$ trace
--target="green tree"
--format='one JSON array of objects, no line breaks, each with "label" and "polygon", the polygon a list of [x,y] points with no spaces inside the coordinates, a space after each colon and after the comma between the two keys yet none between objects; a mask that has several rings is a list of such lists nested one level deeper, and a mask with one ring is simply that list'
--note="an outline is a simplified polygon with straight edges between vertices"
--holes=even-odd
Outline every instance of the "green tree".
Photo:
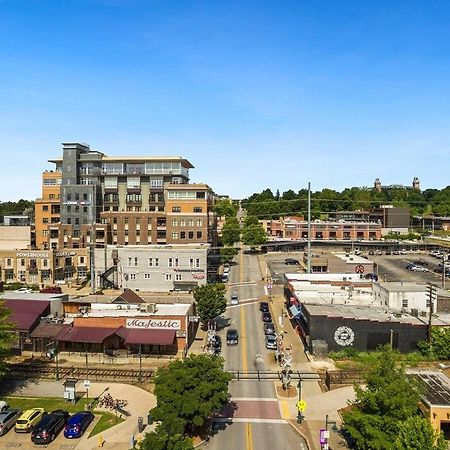
[{"label": "green tree", "polygon": [[430,357],[435,358],[442,360],[450,360],[450,329],[443,327],[432,327],[431,332],[431,343],[428,341],[418,341],[418,347],[422,354],[426,355]]},{"label": "green tree", "polygon": [[447,450],[447,445],[442,435],[435,432],[428,420],[419,416],[412,416],[399,424],[397,435],[394,446],[394,450],[416,450],[414,449],[421,450]]},{"label": "green tree", "polygon": [[192,439],[180,433],[176,434],[170,434],[165,431],[161,426],[157,426],[154,432],[148,433],[146,434],[144,439],[139,445],[139,450],[194,450]]},{"label": "green tree", "polygon": [[252,225],[257,225],[259,224],[258,219],[256,216],[252,215],[247,215],[244,220],[244,227],[246,227]]},{"label": "green tree", "polygon": [[208,322],[217,317],[225,311],[227,302],[224,293],[224,285],[220,283],[218,284],[208,284],[199,286],[194,289],[194,297],[198,314],[202,322],[206,325]]},{"label": "green tree", "polygon": [[235,247],[224,247],[219,249],[222,263],[228,263],[232,261],[234,257],[238,254],[239,250]]},{"label": "green tree", "polygon": [[258,224],[254,225],[245,226],[242,231],[242,239],[243,243],[252,247],[258,246],[265,243],[267,241],[267,237],[262,225]]},{"label": "green tree", "polygon": [[233,218],[226,219],[226,221],[222,229],[222,242],[227,246],[231,246],[240,240],[241,229],[237,219]]},{"label": "green tree", "polygon": [[0,302],[0,376],[6,372],[6,359],[10,354],[11,350],[11,346],[17,338],[15,332],[15,325],[9,321],[9,319],[11,312],[9,309],[4,306],[4,302]]},{"label": "green tree", "polygon": [[356,399],[352,404],[351,411],[343,413],[344,429],[354,441],[357,449],[370,450],[388,450],[394,448],[393,444],[397,436],[399,424],[416,414],[419,397],[419,387],[413,379],[407,377],[403,367],[397,365],[397,352],[385,346],[374,358],[364,377],[366,387],[355,386]]},{"label": "green tree", "polygon": [[192,354],[186,359],[173,361],[166,367],[158,368],[155,375],[155,387],[154,391],[157,398],[157,406],[151,411],[155,419],[161,422],[161,430],[171,435],[184,434],[204,425],[205,421],[229,402],[228,387],[231,376],[223,370],[223,359],[205,354],[196,355]]},{"label": "green tree", "polygon": [[222,199],[224,200],[219,200],[215,203],[214,208],[214,210],[218,216],[225,217],[235,217],[237,212],[237,208],[235,204],[234,204],[228,200]]}]

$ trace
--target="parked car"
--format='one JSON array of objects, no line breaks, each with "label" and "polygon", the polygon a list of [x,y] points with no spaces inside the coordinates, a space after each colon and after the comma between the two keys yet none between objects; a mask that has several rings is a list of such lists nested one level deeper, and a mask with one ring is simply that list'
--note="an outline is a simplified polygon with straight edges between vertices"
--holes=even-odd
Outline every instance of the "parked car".
[{"label": "parked car", "polygon": [[34,408],[24,411],[21,416],[17,419],[15,427],[15,432],[30,432],[40,421],[45,413],[45,408]]},{"label": "parked car", "polygon": [[41,420],[34,428],[31,434],[31,441],[35,444],[47,444],[53,441],[59,433],[64,427],[69,416],[68,412],[64,410],[56,410],[52,412],[43,416]]},{"label": "parked car", "polygon": [[409,263],[404,267],[409,270],[414,270],[416,266],[414,265],[416,264],[410,263]]},{"label": "parked car", "polygon": [[26,293],[26,294],[34,292],[32,291],[34,290],[25,287],[21,287],[23,288],[20,288],[14,291],[16,293]]},{"label": "parked car", "polygon": [[4,401],[0,401],[0,412],[2,412],[8,409],[9,407],[9,405]]},{"label": "parked car", "polygon": [[262,312],[262,318],[263,322],[272,322],[272,317],[270,313],[271,312]]},{"label": "parked car", "polygon": [[233,293],[231,296],[231,302],[230,300],[231,305],[238,305],[239,303],[239,298],[237,294],[238,293]]},{"label": "parked car", "polygon": [[9,409],[2,411],[0,414],[0,436],[6,434],[9,430],[13,428],[19,416],[21,415],[22,411],[18,409]]},{"label": "parked car", "polygon": [[364,277],[365,279],[369,279],[374,281],[378,281],[378,275],[375,273],[367,273]]},{"label": "parked car", "polygon": [[293,258],[286,258],[285,260],[285,264],[288,265],[298,265],[300,264],[298,260]]},{"label": "parked car", "polygon": [[93,420],[94,420],[94,415],[90,412],[85,411],[76,413],[70,417],[66,424],[64,428],[64,437],[69,439],[76,438],[80,438]]},{"label": "parked car", "polygon": [[385,255],[391,255],[391,250],[390,252],[389,250],[385,252]]},{"label": "parked car", "polygon": [[394,256],[395,255],[400,255],[400,251],[398,250],[396,250],[392,252]]},{"label": "parked car", "polygon": [[227,345],[237,345],[238,343],[238,331],[235,329],[229,329],[228,331],[227,329],[226,337]]},{"label": "parked car", "polygon": [[228,274],[223,274],[221,277],[221,281],[225,283],[226,281],[227,283],[229,279]]},{"label": "parked car", "polygon": [[272,350],[276,350],[277,348],[277,343],[276,336],[272,334],[270,334],[265,336],[265,345],[266,349]]},{"label": "parked car", "polygon": [[424,260],[420,259],[420,260],[413,261],[414,264],[419,265],[428,265],[428,262]]},{"label": "parked car", "polygon": [[260,302],[259,306],[259,310],[262,312],[269,312],[269,304],[266,302]]},{"label": "parked car", "polygon": [[374,250],[370,250],[368,253],[368,255],[373,256],[371,255],[375,255],[375,251]]},{"label": "parked car", "polygon": [[406,249],[401,249],[400,252],[401,255],[406,255],[408,252],[407,253]]},{"label": "parked car", "polygon": [[264,331],[265,335],[274,334],[275,334],[275,328],[273,323],[271,322],[265,322],[264,325]]},{"label": "parked car", "polygon": [[212,345],[214,354],[219,354],[221,351],[222,346],[222,342],[220,337],[219,335],[215,335],[214,338]]},{"label": "parked car", "polygon": [[376,253],[374,254],[379,256],[383,254],[384,253],[380,250],[376,250],[375,252]]},{"label": "parked car", "polygon": [[62,288],[59,286],[49,286],[40,290],[40,293],[59,294],[63,293],[62,292]]}]

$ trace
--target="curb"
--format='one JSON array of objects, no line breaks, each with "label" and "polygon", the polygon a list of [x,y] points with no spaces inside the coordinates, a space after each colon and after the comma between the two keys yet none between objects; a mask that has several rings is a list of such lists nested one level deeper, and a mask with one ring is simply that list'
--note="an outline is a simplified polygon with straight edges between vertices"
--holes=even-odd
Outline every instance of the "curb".
[{"label": "curb", "polygon": [[291,419],[286,421],[294,430],[295,431],[306,441],[307,446],[309,450],[312,450],[313,447],[311,447],[310,439],[293,424],[292,421],[294,419]]}]

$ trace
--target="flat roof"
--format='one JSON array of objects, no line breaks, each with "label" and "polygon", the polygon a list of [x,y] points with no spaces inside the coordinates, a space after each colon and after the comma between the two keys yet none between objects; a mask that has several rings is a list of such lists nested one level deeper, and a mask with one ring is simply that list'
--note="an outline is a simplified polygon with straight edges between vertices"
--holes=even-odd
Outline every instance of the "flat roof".
[{"label": "flat roof", "polygon": [[[126,161],[135,162],[140,162],[138,161],[147,162],[151,162],[164,161],[168,162],[170,161],[181,162],[185,168],[194,168],[194,166],[186,159],[179,156],[116,156],[102,156],[101,161],[104,162],[128,162]],[[49,159],[48,162],[55,163],[60,163],[64,162],[62,157],[58,158]],[[101,153],[90,150],[91,153]],[[83,154],[84,157],[87,154]]]},{"label": "flat roof", "polygon": [[[135,305],[130,305],[130,309],[126,309],[126,305],[115,304],[111,305],[116,307],[120,306],[120,308],[115,308],[95,309],[95,304],[92,304],[91,309],[84,317],[143,317],[166,316],[178,316],[185,317],[192,305],[190,304],[176,303],[178,304],[157,304],[155,313],[146,312],[142,312],[135,308],[131,308]],[[103,306],[106,304],[98,304]]]},{"label": "flat roof", "polygon": [[380,282],[379,285],[383,288],[389,292],[426,292],[426,285],[422,285],[414,282]]},{"label": "flat roof", "polygon": [[373,261],[372,261],[368,259],[352,253],[338,252],[333,252],[332,255],[344,261],[348,264],[373,264]]},{"label": "flat roof", "polygon": [[423,383],[424,391],[421,397],[424,402],[429,406],[442,406],[450,408],[450,380],[445,375],[440,372],[434,371],[422,371],[418,372],[412,372],[411,374]]},{"label": "flat roof", "polygon": [[356,320],[366,320],[380,322],[398,323],[418,325],[422,325],[426,326],[426,323],[419,318],[404,314],[397,316],[382,308],[376,307],[349,305],[312,305],[308,304],[304,306],[312,316],[325,316],[331,318],[344,318]]}]

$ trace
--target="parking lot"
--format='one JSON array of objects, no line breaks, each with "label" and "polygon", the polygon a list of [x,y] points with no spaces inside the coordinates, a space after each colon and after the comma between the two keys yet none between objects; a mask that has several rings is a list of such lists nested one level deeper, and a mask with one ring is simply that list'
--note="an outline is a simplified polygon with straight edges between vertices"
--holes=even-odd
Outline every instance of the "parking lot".
[{"label": "parking lot", "polygon": [[[396,255],[392,254],[388,255],[370,255],[366,252],[360,256],[366,257],[377,264],[376,271],[378,274],[380,281],[405,281],[441,285],[442,281],[442,274],[434,272],[441,260],[424,252],[417,252],[400,255]],[[265,255],[273,282],[276,284],[283,284],[283,274],[290,273],[303,272],[307,268],[303,263],[303,251],[298,252],[282,253],[270,253]],[[406,268],[407,264],[418,263],[427,270],[425,271],[413,271]],[[330,251],[326,251],[322,248],[316,250],[313,246],[312,252],[326,258]],[[286,258],[296,258],[300,263],[300,265],[288,265],[284,263]],[[447,276],[446,282],[450,287],[450,280]]]}]

